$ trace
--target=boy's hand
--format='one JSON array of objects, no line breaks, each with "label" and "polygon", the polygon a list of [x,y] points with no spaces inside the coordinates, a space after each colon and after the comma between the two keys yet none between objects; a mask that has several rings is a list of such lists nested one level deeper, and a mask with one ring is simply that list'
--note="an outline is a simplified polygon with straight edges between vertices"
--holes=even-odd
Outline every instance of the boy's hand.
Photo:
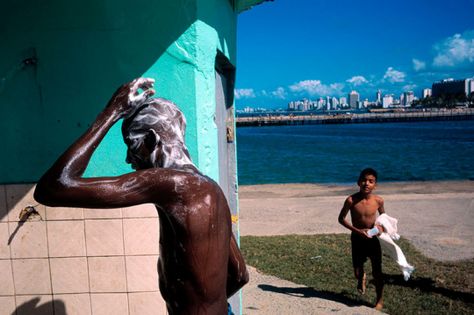
[{"label": "boy's hand", "polygon": [[380,232],[376,235],[378,236],[380,235],[385,231],[382,225],[375,225],[375,226],[379,231]]},{"label": "boy's hand", "polygon": [[359,230],[358,234],[363,237],[368,239],[371,238],[367,233],[369,229],[359,229],[358,232]]}]

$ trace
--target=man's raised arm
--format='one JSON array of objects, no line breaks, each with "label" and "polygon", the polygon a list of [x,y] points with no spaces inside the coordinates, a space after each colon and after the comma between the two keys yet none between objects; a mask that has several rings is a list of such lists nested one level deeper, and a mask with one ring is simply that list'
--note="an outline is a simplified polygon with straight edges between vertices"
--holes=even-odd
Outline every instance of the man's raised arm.
[{"label": "man's raised arm", "polygon": [[[114,94],[104,110],[98,116],[92,125],[66,150],[46,173],[42,176],[37,185],[34,196],[37,201],[50,206],[60,206],[106,208],[117,207],[135,203],[143,203],[139,194],[133,195],[136,190],[140,191],[140,186],[146,185],[146,179],[137,184],[137,175],[132,176],[129,174],[117,177],[81,178],[93,153],[111,127],[119,120],[130,114],[149,97],[154,94],[153,85],[154,79],[139,78],[129,83],[122,85]],[[139,94],[139,88],[144,92]]]}]

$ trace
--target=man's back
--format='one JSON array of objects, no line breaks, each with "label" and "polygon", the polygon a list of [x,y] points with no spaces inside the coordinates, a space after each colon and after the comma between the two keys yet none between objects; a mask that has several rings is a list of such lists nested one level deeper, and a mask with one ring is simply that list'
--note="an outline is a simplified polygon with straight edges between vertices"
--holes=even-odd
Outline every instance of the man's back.
[{"label": "man's back", "polygon": [[176,187],[177,191],[182,191],[169,203],[157,206],[160,219],[160,244],[161,248],[159,262],[160,290],[168,306],[170,314],[186,314],[200,310],[200,314],[225,314],[227,308],[226,283],[228,271],[229,244],[231,239],[231,229],[230,212],[225,198],[220,188],[214,181],[200,174],[186,176],[186,181]]}]

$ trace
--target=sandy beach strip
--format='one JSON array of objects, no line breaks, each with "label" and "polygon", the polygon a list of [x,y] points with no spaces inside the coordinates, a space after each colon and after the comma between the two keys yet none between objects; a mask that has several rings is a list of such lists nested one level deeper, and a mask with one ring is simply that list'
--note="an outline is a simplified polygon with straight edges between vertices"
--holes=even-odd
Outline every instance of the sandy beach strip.
[{"label": "sandy beach strip", "polygon": [[[399,220],[398,226],[400,234],[409,240],[423,253],[429,257],[444,261],[474,258],[474,187],[474,181],[428,181],[426,182],[380,182],[375,192],[384,198],[386,212]],[[254,235],[258,236],[271,235],[304,234],[349,233],[349,231],[338,224],[337,217],[345,199],[349,195],[358,191],[357,185],[279,184],[277,185],[256,185],[239,187],[239,201],[240,211],[239,222],[241,235]]]}]

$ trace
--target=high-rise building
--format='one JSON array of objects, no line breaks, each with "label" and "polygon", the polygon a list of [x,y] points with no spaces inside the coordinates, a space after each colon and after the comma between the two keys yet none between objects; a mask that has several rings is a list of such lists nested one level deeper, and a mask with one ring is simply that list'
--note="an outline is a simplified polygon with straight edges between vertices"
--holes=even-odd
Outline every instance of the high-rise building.
[{"label": "high-rise building", "polygon": [[352,108],[356,109],[359,101],[359,93],[353,90],[348,95],[349,102],[350,108]]},{"label": "high-rise building", "polygon": [[412,91],[406,91],[408,92],[404,92],[404,102],[401,104],[407,106],[411,106],[414,100],[414,92]]},{"label": "high-rise building", "polygon": [[376,92],[376,96],[375,103],[378,105],[382,104],[382,95],[381,90],[379,90]]},{"label": "high-rise building", "polygon": [[431,96],[432,94],[432,90],[428,88],[424,88],[426,89],[423,89],[422,94],[422,98],[426,98]]},{"label": "high-rise building", "polygon": [[470,78],[468,83],[468,91],[467,96],[468,96],[474,93],[474,78]]},{"label": "high-rise building", "polygon": [[433,83],[432,88],[432,96],[436,98],[443,96],[465,96],[469,95],[471,82],[474,79],[467,79],[455,80],[451,78],[450,79],[446,79],[439,81]]},{"label": "high-rise building", "polygon": [[342,108],[343,107],[347,105],[347,98],[345,97],[340,97],[339,100],[339,104]]},{"label": "high-rise building", "polygon": [[382,102],[383,108],[387,108],[391,106],[392,105],[394,101],[393,99],[393,95],[391,94],[387,95],[384,95],[383,100],[382,98]]},{"label": "high-rise building", "polygon": [[337,109],[339,104],[338,99],[336,97],[332,97],[331,101],[332,109]]}]

